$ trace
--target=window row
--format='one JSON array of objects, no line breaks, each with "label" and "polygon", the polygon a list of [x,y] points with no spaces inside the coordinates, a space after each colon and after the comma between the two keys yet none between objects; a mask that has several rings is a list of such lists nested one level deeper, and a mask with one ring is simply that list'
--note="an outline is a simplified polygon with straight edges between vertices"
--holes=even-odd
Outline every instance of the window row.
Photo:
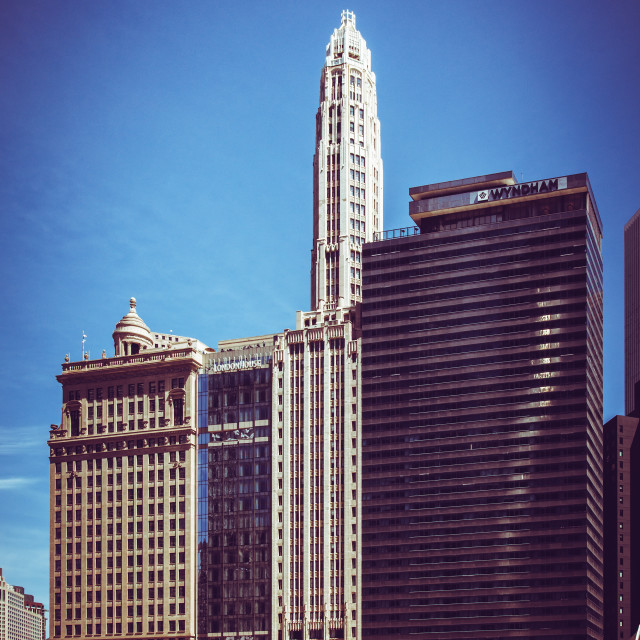
[{"label": "window row", "polygon": [[[80,557],[74,560],[70,558],[66,559],[66,567],[67,573],[74,570],[97,571],[103,570],[103,561],[105,569],[122,568],[123,564],[123,558],[121,554],[116,556],[96,557],[95,559],[90,557],[86,559],[84,567]],[[164,553],[158,553],[157,558],[152,552],[148,556],[147,564],[151,567],[156,564],[160,566],[164,564]],[[171,566],[175,566],[177,557],[180,564],[185,564],[185,552],[177,553],[170,553],[168,563]],[[129,555],[128,560],[128,567],[132,569],[135,565],[140,569],[143,565],[143,559],[142,555],[138,555],[134,561],[133,555]],[[55,559],[55,571],[60,572],[62,568],[62,561],[59,559]],[[171,569],[169,580],[175,581],[175,569]],[[119,572],[116,576],[116,584],[121,584],[121,575]],[[106,584],[113,585],[113,578],[110,573]],[[87,584],[92,585],[92,579],[87,574]],[[96,586],[101,584],[98,576],[96,578]],[[182,576],[184,575],[184,570],[180,570]],[[180,580],[185,579],[181,577]]]},{"label": "window row", "polygon": [[[83,625],[79,624],[69,625],[65,625],[65,637],[81,637],[94,635],[99,636],[103,634],[103,625],[99,624],[86,623],[86,635],[82,630]],[[107,634],[123,634],[124,623],[117,623],[107,623],[104,627]],[[185,631],[185,620],[171,620],[167,623],[169,632],[181,631]],[[143,622],[127,622],[126,627],[126,633],[143,633]],[[148,632],[152,633],[164,631],[164,621],[148,621],[147,626]],[[61,625],[55,625],[55,637],[61,637]],[[56,620],[60,619],[57,616]]]},{"label": "window row", "polygon": [[[165,402],[164,398],[159,398],[156,403],[156,398],[148,398],[148,411],[151,413],[160,412],[164,412],[165,408]],[[127,411],[128,415],[139,414],[144,414],[144,400],[129,401],[127,405]],[[123,402],[117,402],[115,403],[109,403],[107,407],[107,413],[108,417],[114,417],[114,413],[118,416],[123,416],[125,403]],[[103,418],[103,406],[99,405],[96,407],[92,406],[88,406],[87,411],[89,421],[95,418]]]}]

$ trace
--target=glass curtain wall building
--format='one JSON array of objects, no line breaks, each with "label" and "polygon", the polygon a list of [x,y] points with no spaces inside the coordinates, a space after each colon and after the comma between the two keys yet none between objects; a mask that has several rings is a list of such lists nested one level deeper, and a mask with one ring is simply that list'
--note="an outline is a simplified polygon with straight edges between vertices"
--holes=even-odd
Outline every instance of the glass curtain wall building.
[{"label": "glass curtain wall building", "polygon": [[271,580],[271,492],[272,488],[271,443],[272,347],[255,347],[207,354],[198,382],[198,638],[220,637],[224,634],[248,638],[270,638],[272,589]]},{"label": "glass curtain wall building", "polygon": [[601,224],[586,173],[518,185],[512,171],[411,189],[410,212],[418,227],[381,234],[379,241],[365,245],[362,321],[362,530],[363,638],[493,639],[497,638],[586,640],[602,638],[602,293]]}]

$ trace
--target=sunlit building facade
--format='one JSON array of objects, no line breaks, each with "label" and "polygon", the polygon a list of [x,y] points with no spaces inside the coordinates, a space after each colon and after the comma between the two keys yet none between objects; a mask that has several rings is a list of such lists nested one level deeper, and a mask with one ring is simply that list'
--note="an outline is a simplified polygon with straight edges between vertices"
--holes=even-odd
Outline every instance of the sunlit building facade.
[{"label": "sunlit building facade", "polygon": [[46,636],[46,625],[45,610],[43,604],[35,601],[32,595],[26,594],[23,587],[9,584],[3,576],[2,568],[0,568],[0,640],[43,640]]},{"label": "sunlit building facade", "polygon": [[61,423],[50,426],[50,638],[196,638],[196,458],[197,378],[206,347],[195,339],[151,332],[138,315],[133,297],[129,312],[119,321],[113,334],[115,356],[64,363],[59,377],[63,392]]},{"label": "sunlit building facade", "polygon": [[359,304],[362,299],[362,251],[365,242],[372,240],[383,224],[382,164],[375,75],[371,66],[371,53],[356,26],[355,13],[343,10],[340,25],[331,35],[320,80],[320,102],[316,118],[316,144],[314,157],[313,238],[311,257],[311,311],[298,312],[295,330],[287,330],[275,340],[273,379],[274,387],[273,424],[274,477],[277,502],[274,506],[274,626],[279,640],[360,638],[360,578],[359,529],[360,495],[359,459],[360,433],[360,359]]},{"label": "sunlit building facade", "polygon": [[316,139],[313,163],[313,244],[311,256],[311,309],[316,310],[322,307],[349,306],[362,300],[362,245],[383,228],[383,182],[380,137],[380,123],[377,116],[377,100],[376,79],[371,66],[371,53],[356,26],[356,15],[350,11],[342,11],[340,28],[335,29],[326,48],[326,57],[320,80],[320,102],[316,118]]}]

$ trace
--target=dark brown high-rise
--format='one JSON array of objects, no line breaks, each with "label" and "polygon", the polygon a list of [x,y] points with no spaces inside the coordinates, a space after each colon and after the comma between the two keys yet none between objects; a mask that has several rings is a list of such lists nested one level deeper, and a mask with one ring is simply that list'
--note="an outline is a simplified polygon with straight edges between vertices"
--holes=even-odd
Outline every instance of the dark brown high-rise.
[{"label": "dark brown high-rise", "polygon": [[471,640],[500,638],[581,640],[602,638],[602,300],[601,223],[586,173],[518,184],[511,171],[411,189],[410,213],[417,227],[389,232],[364,248],[362,404],[362,539],[363,639],[410,638]]},{"label": "dark brown high-rise", "polygon": [[640,433],[638,417],[617,415],[604,425],[604,531],[604,636],[606,640],[626,640],[634,636],[640,626],[640,555],[632,541],[637,538],[640,527],[640,511],[638,503],[640,499]]},{"label": "dark brown high-rise", "polygon": [[638,210],[624,226],[624,255],[625,341],[625,414],[629,415],[640,408],[640,263],[640,210]]}]

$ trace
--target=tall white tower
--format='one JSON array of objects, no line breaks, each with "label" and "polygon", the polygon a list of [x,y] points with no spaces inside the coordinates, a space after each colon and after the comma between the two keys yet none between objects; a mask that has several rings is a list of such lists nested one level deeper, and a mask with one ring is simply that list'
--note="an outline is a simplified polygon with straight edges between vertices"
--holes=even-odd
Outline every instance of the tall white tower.
[{"label": "tall white tower", "polygon": [[373,234],[383,229],[382,165],[380,143],[380,125],[377,114],[376,80],[371,68],[371,53],[356,26],[355,13],[342,10],[340,27],[334,30],[326,49],[326,61],[321,73],[320,103],[316,118],[316,142],[314,160],[314,215],[311,275],[311,309],[318,310],[349,306],[361,301],[361,254],[362,244],[373,239]]}]

